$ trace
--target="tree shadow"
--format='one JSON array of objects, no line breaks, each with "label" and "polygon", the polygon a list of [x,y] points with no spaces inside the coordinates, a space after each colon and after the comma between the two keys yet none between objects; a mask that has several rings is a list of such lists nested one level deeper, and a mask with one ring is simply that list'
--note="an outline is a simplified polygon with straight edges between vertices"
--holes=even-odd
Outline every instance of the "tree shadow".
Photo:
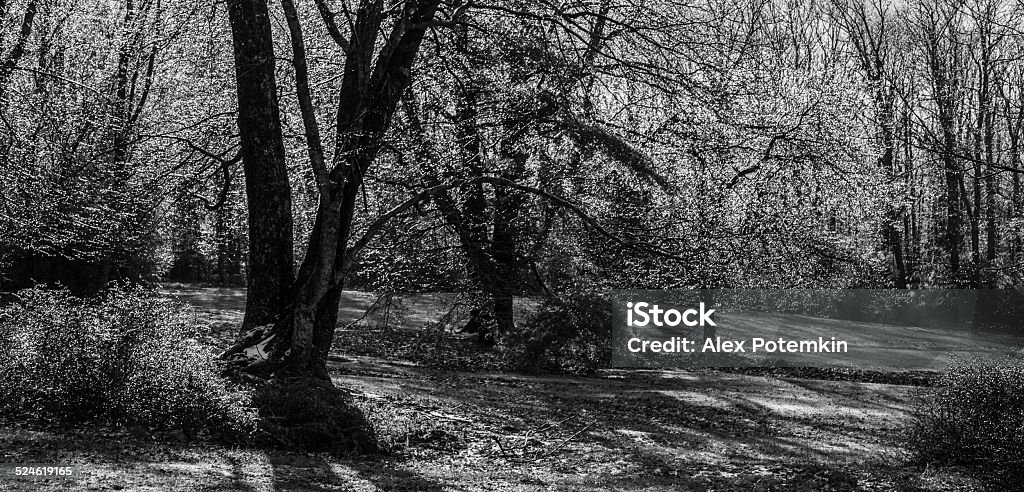
[{"label": "tree shadow", "polygon": [[400,491],[439,491],[444,488],[440,483],[411,471],[397,467],[387,460],[363,457],[355,460],[337,460],[326,455],[283,452],[267,452],[273,483],[273,490],[282,492],[333,491],[361,484],[375,490]]},{"label": "tree shadow", "polygon": [[[270,449],[244,448],[227,448],[218,444],[202,442],[185,443],[137,438],[125,433],[114,433],[109,429],[80,429],[75,430],[6,432],[0,435],[3,461],[70,464],[77,466],[80,476],[65,483],[69,488],[84,489],[93,486],[127,490],[155,487],[165,489],[215,491],[264,491],[266,482],[275,491],[332,491],[350,489],[353,483],[361,483],[371,490],[435,491],[444,489],[442,484],[376,456],[338,458],[325,453],[309,453]],[[33,490],[40,482],[29,480],[23,482],[1,482],[0,489]]]},{"label": "tree shadow", "polygon": [[356,462],[352,466],[360,476],[371,482],[381,490],[394,491],[416,491],[431,492],[444,490],[443,484],[408,470],[397,468],[387,462],[381,461],[374,462],[370,461]]},{"label": "tree shadow", "polygon": [[[429,401],[434,409],[473,421],[474,425],[515,436],[569,419],[563,426],[564,436],[586,424],[588,428],[560,451],[563,458],[600,448],[607,459],[631,461],[647,471],[638,478],[651,480],[651,485],[674,484],[688,488],[695,484],[670,473],[674,470],[695,469],[707,464],[707,455],[722,463],[816,470],[823,487],[833,482],[849,483],[851,474],[842,470],[826,473],[819,467],[852,466],[866,469],[902,466],[880,451],[898,448],[897,436],[889,426],[905,416],[907,408],[900,389],[880,391],[876,386],[851,383],[832,384],[695,371],[651,371],[604,377],[578,377],[459,373],[408,367],[391,369],[368,360],[352,365],[358,369],[347,375],[342,367],[336,373],[341,380],[378,392],[393,393],[407,399]],[[621,478],[608,475],[599,484],[613,487]],[[372,365],[376,371],[364,371]]]},{"label": "tree shadow", "polygon": [[323,457],[309,454],[272,451],[267,454],[273,482],[273,490],[280,491],[323,491],[336,490],[339,485],[345,484]]}]

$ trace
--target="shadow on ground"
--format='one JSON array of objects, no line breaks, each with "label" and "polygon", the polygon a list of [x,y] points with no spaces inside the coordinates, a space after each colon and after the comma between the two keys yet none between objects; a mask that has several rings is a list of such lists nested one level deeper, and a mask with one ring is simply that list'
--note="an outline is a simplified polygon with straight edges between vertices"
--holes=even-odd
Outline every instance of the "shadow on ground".
[{"label": "shadow on ground", "polygon": [[[57,481],[0,483],[0,490],[235,490],[248,491],[349,490],[573,490],[977,490],[974,482],[951,471],[927,471],[906,464],[899,437],[919,388],[897,385],[773,377],[712,371],[609,370],[592,377],[538,376],[429,369],[408,361],[345,352],[332,354],[330,368],[335,383],[355,390],[357,400],[391,453],[374,459],[341,459],[327,455],[224,447],[209,444],[155,442],[144,434],[120,430],[34,431],[16,424],[0,425],[0,462],[76,463],[83,473],[71,483]],[[212,326],[211,338],[225,337],[241,316],[245,296],[195,289],[180,292]],[[397,331],[379,330],[364,335],[361,344],[400,348],[409,338],[380,339]],[[369,306],[372,298],[355,299]]]}]

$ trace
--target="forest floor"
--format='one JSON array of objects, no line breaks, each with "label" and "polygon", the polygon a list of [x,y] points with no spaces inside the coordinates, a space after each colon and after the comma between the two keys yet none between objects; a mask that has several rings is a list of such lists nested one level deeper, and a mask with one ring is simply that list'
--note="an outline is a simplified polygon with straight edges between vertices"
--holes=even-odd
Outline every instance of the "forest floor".
[{"label": "forest floor", "polygon": [[[335,384],[351,389],[392,453],[370,459],[342,459],[323,454],[231,448],[203,442],[169,442],[124,429],[57,430],[15,425],[0,425],[0,463],[72,463],[84,473],[73,479],[0,481],[0,490],[314,490],[612,490],[635,491],[674,490],[980,490],[979,484],[956,470],[933,470],[909,464],[899,438],[929,377],[906,375],[845,378],[707,370],[605,370],[588,377],[503,373],[487,369],[486,359],[470,340],[456,340],[441,351],[439,335],[424,336],[426,321],[440,317],[437,298],[406,299],[401,310],[386,318],[401,321],[401,328],[380,327],[381,312],[363,319],[362,327],[341,330],[329,365]],[[229,340],[244,307],[244,292],[173,285],[168,292],[192,304],[211,327],[211,341],[222,344]],[[349,293],[341,325],[355,321],[376,298],[369,294]],[[422,362],[430,353],[447,361],[446,368]],[[914,384],[885,384],[866,381],[878,379]]]}]

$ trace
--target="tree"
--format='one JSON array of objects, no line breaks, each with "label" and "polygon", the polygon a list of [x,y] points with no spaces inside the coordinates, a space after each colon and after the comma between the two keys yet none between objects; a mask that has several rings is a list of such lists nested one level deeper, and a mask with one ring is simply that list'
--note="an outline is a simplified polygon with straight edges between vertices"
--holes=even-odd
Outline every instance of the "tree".
[{"label": "tree", "polygon": [[961,273],[961,253],[963,243],[962,222],[962,203],[963,170],[958,158],[960,123],[960,103],[959,93],[962,81],[962,45],[958,39],[960,16],[960,5],[949,2],[942,2],[933,5],[925,2],[918,6],[916,22],[928,69],[927,73],[935,103],[936,117],[940,132],[938,137],[934,137],[936,147],[942,161],[945,184],[945,247],[948,253],[950,279],[955,283],[962,284]]},{"label": "tree", "polygon": [[[289,285],[287,306],[278,312],[273,326],[258,326],[243,334],[239,343],[224,355],[232,356],[256,344],[265,347],[268,357],[254,365],[253,370],[269,373],[278,372],[304,374],[326,379],[326,359],[336,325],[341,288],[354,259],[350,246],[357,199],[364,178],[380,151],[383,137],[389,126],[400,99],[410,83],[413,63],[439,4],[439,0],[415,0],[402,3],[393,20],[381,0],[362,0],[351,25],[351,40],[343,36],[326,4],[318,4],[329,33],[345,56],[335,127],[335,148],[330,165],[316,156],[323,155],[315,138],[306,138],[320,198],[314,225],[305,257],[294,281]],[[231,25],[237,53],[254,48],[264,62],[273,58],[265,1],[254,0],[251,14],[260,20],[260,25],[241,19],[242,9],[238,6],[237,21]],[[294,9],[285,4],[288,13],[300,100],[309,98],[308,87],[303,88],[305,55]],[[251,137],[269,115],[255,115],[256,127],[240,128],[244,140]],[[319,134],[317,119],[306,116],[302,119],[308,136]],[[275,217],[290,213],[283,200],[274,200]],[[377,40],[388,19],[392,22],[386,39]],[[272,94],[273,86],[262,85],[261,95]],[[250,236],[250,248],[260,247]],[[303,113],[311,109],[302,102]]]},{"label": "tree", "polygon": [[266,0],[233,0],[228,2],[234,51],[240,144],[240,157],[244,168],[248,209],[249,243],[248,254],[246,315],[242,325],[243,332],[274,323],[292,302],[288,293],[293,281],[293,250],[291,192],[286,164],[275,71],[275,58],[270,16]]},{"label": "tree", "polygon": [[[61,2],[43,4],[29,0],[11,49],[0,66],[0,116],[4,130],[0,135],[0,158],[5,185],[4,206],[0,221],[18,232],[3,236],[5,260],[11,263],[2,280],[14,288],[40,283],[62,283],[78,294],[93,294],[103,289],[111,279],[146,280],[153,272],[152,254],[156,244],[153,229],[156,198],[142,187],[152,169],[150,160],[137,154],[134,144],[144,122],[140,119],[151,103],[155,64],[164,25],[161,11],[153,2],[123,2],[117,15],[100,16],[95,25],[108,31],[108,37],[90,37],[81,31],[82,22],[63,15],[72,7]],[[89,65],[109,55],[114,60],[94,68]]]},{"label": "tree", "polygon": [[[892,8],[881,0],[870,2],[857,2],[835,1],[832,11],[853,49],[854,54],[873,96],[875,123],[878,133],[877,139],[882,152],[878,158],[878,168],[896,183],[905,172],[900,169],[897,135],[899,131],[897,116],[898,98],[901,90],[899,72],[906,69],[900,56],[897,36],[890,30],[895,29]],[[882,245],[891,252],[895,274],[893,278],[894,287],[903,289],[908,287],[910,279],[914,278],[913,265],[906,260],[904,238],[900,227],[904,221],[899,206],[888,207],[882,226]]]}]

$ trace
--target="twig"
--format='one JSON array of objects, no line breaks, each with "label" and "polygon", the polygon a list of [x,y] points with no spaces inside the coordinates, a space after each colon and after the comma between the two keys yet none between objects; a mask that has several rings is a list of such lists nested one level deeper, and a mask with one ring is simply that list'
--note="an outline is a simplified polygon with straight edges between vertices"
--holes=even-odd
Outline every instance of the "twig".
[{"label": "twig", "polygon": [[[566,438],[560,441],[547,451],[536,454],[528,458],[524,457],[522,458],[516,457],[514,453],[510,453],[505,447],[503,442],[496,436],[491,437],[497,444],[504,458],[516,464],[521,464],[535,462],[541,459],[552,456],[570,442],[591,428],[594,424],[591,423],[586,425],[578,431]],[[529,446],[531,439],[526,435],[526,441],[521,448],[525,456],[525,449]],[[552,425],[552,427],[568,420],[573,417],[570,417]]]},{"label": "twig", "polygon": [[356,325],[365,319],[374,309],[379,304],[381,300],[390,295],[386,293],[381,293],[377,298],[363,313],[359,318],[347,324],[340,329],[347,330]]}]

